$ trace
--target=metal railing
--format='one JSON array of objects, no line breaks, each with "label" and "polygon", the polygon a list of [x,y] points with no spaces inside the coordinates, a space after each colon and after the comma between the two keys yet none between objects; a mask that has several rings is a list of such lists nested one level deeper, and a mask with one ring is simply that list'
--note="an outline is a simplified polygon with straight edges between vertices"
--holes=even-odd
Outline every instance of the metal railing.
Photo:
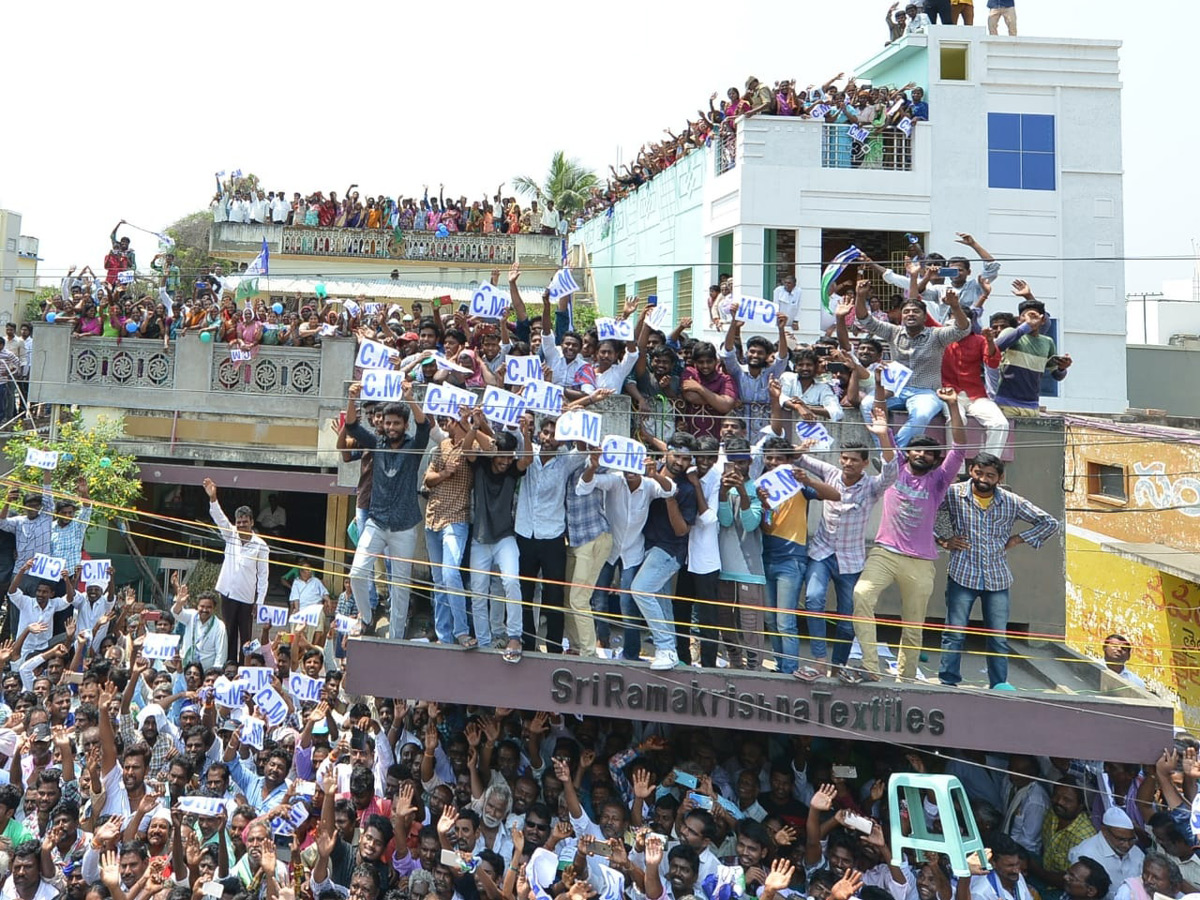
[{"label": "metal railing", "polygon": [[360,258],[392,258],[394,238],[392,230],[324,227],[285,227],[282,233],[281,254]]},{"label": "metal railing", "polygon": [[719,175],[733,168],[736,164],[736,131],[722,124],[713,143],[715,162],[715,174]]},{"label": "metal railing", "polygon": [[212,369],[211,389],[215,391],[232,391],[286,397],[302,397],[317,396],[320,386],[321,350],[317,348],[298,348],[258,346],[254,359],[238,362],[232,361],[228,355],[214,357]]},{"label": "metal railing", "polygon": [[510,264],[516,260],[516,236],[504,235],[488,235],[459,233],[437,238],[430,232],[404,232],[400,243],[393,254],[395,258],[410,260],[433,260],[457,263]]},{"label": "metal railing", "polygon": [[867,128],[842,124],[823,124],[822,129],[821,162],[822,168],[853,169],[866,169],[892,171],[911,171],[913,167],[912,137],[893,127]]}]

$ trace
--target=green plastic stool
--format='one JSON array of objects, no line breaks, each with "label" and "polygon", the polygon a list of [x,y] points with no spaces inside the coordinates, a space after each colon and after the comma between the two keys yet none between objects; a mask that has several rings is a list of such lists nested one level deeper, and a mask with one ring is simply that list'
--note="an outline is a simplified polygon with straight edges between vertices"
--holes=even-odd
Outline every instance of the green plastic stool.
[{"label": "green plastic stool", "polygon": [[[891,865],[901,865],[903,858],[902,852],[905,847],[915,849],[917,861],[924,861],[926,851],[941,853],[949,858],[953,873],[960,878],[971,874],[966,857],[974,851],[984,867],[989,868],[984,847],[964,789],[956,777],[936,774],[896,773],[889,778],[888,792],[892,857]],[[922,797],[922,791],[932,792],[939,814],[942,832],[934,832],[927,821]],[[911,833],[903,834],[901,819],[901,800],[906,801]]]}]

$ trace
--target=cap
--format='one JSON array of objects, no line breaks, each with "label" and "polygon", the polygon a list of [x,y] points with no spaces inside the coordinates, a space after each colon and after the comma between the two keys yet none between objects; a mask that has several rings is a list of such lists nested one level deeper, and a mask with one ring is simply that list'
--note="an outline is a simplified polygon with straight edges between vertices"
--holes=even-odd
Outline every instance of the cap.
[{"label": "cap", "polygon": [[33,742],[50,742],[52,739],[52,733],[50,727],[47,723],[41,723],[33,727],[31,734]]},{"label": "cap", "polygon": [[1134,826],[1130,817],[1122,808],[1114,806],[1109,808],[1105,813],[1102,820],[1102,824],[1109,827],[1127,829],[1133,830]]},{"label": "cap", "polygon": [[217,732],[228,731],[237,731],[240,726],[238,722],[227,718],[219,723],[217,727]]},{"label": "cap", "polygon": [[407,322],[412,322],[414,317],[410,314],[405,314],[402,319],[402,321]]},{"label": "cap", "polygon": [[416,341],[420,339],[417,333],[409,331],[403,334],[401,339],[407,341]]}]

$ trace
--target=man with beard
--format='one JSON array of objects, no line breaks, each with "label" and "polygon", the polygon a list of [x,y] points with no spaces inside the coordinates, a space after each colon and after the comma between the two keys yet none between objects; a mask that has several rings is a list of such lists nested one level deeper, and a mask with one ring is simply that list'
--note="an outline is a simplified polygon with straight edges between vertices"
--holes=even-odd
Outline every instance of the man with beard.
[{"label": "man with beard", "polygon": [[530,775],[526,774],[519,776],[513,788],[513,800],[511,812],[506,823],[505,827],[510,829],[515,826],[521,825],[525,816],[533,804],[537,802],[538,796],[538,786],[536,780]]},{"label": "man with beard", "polygon": [[937,549],[934,542],[935,514],[965,458],[966,432],[953,389],[941,388],[936,396],[949,406],[953,446],[945,453],[934,439],[923,436],[913,438],[908,444],[896,483],[884,493],[881,524],[854,593],[854,630],[862,651],[862,670],[843,669],[838,676],[849,685],[880,681],[875,608],[881,593],[894,582],[900,588],[902,629],[899,656],[899,676],[910,681],[915,678],[918,657],[922,647],[922,628],[932,587]]},{"label": "man with beard", "polygon": [[1112,900],[1117,890],[1131,878],[1136,878],[1142,874],[1144,853],[1137,845],[1137,835],[1132,821],[1126,812],[1119,807],[1111,807],[1104,813],[1100,832],[1085,840],[1069,850],[1067,859],[1073,864],[1085,856],[1094,859],[1102,865],[1110,878],[1111,884],[1107,899]]},{"label": "man with beard", "polygon": [[136,737],[132,737],[126,742],[120,768],[117,764],[117,753],[110,711],[113,694],[107,691],[101,695],[100,713],[101,775],[102,790],[107,794],[102,816],[118,815],[127,817],[138,805],[146,792],[145,779],[149,772],[151,749],[146,743],[136,742]]},{"label": "man with beard", "polygon": [[[402,640],[407,624],[412,561],[422,517],[417,498],[417,478],[423,452],[429,442],[430,426],[419,404],[413,400],[412,382],[406,379],[401,387],[405,403],[387,403],[382,412],[382,435],[378,437],[358,424],[357,399],[361,392],[361,383],[350,385],[345,430],[359,448],[374,450],[370,502],[366,522],[362,529],[351,569],[352,593],[357,604],[364,636],[374,634],[374,622],[370,607],[368,581],[373,575],[375,556],[388,556],[394,561],[388,578],[391,601],[390,637]],[[416,431],[411,441],[407,435],[410,414],[416,423]]]},{"label": "man with beard", "polygon": [[481,821],[479,828],[485,848],[500,854],[507,861],[512,857],[512,840],[506,822],[513,803],[513,795],[506,784],[493,784],[485,790],[481,799],[472,804],[473,809],[479,816]]},{"label": "man with beard", "polygon": [[[251,760],[242,761],[238,752],[241,747],[239,733],[235,732],[230,737],[222,760],[228,765],[231,778],[236,783],[246,799],[246,803],[256,809],[260,816],[265,814],[279,804],[283,803],[289,789],[290,782],[286,777],[293,760],[284,751],[276,749],[269,752],[261,775],[255,773]],[[336,775],[334,783],[336,789]]]},{"label": "man with beard", "polygon": [[[74,858],[81,860],[90,836],[79,829],[79,804],[71,800],[62,800],[51,812],[49,819],[50,825],[54,829],[55,841],[51,851],[51,858],[64,874],[66,865]],[[81,873],[81,867],[77,861],[75,864]]]},{"label": "man with beard", "polygon": [[[1059,530],[1057,520],[1024,498],[1000,486],[1006,465],[993,454],[981,452],[968,462],[969,481],[950,486],[938,515],[939,545],[951,551],[946,584],[946,629],[942,634],[939,682],[954,687],[962,681],[960,667],[965,631],[976,597],[980,598],[987,637],[987,665],[990,687],[1007,682],[1009,646],[1006,636],[1010,603],[1009,590],[1014,579],[1007,559],[1008,550],[1024,543],[1036,549]],[[1034,526],[1018,534],[1012,532],[1017,520]]]},{"label": "man with beard", "polygon": [[[687,557],[689,531],[699,516],[707,510],[693,480],[688,477],[696,447],[696,438],[685,432],[677,432],[669,439],[662,469],[676,488],[674,494],[651,500],[644,529],[645,555],[630,587],[633,600],[649,628],[656,653],[650,669],[667,671],[679,664],[673,622],[676,618],[669,595],[671,582]],[[669,490],[667,484],[660,478],[659,485]]]},{"label": "man with beard", "polygon": [[1043,821],[1042,834],[1042,856],[1040,861],[1035,857],[1030,859],[1030,873],[1040,881],[1057,888],[1064,888],[1064,875],[1070,865],[1068,854],[1071,849],[1095,835],[1096,831],[1086,810],[1084,792],[1073,778],[1068,777],[1056,782],[1051,793],[1050,812]]},{"label": "man with beard", "polygon": [[594,823],[583,808],[571,777],[569,766],[564,760],[555,758],[553,762],[555,773],[562,782],[571,824],[577,837],[590,836],[597,841],[607,841],[613,839],[623,840],[628,824],[628,813],[621,800],[613,799],[605,802],[599,806],[599,823]]},{"label": "man with beard", "polygon": [[[778,342],[775,346],[766,338],[760,335],[750,336],[745,347],[745,365],[738,361],[737,346],[740,342],[743,322],[736,319],[738,304],[736,300],[732,307],[734,318],[726,335],[721,360],[725,370],[732,378],[741,401],[749,433],[758,435],[768,423],[770,400],[767,387],[771,379],[780,377],[787,369],[788,357],[785,330],[788,316],[777,314]],[[773,363],[767,363],[773,353],[777,355]]]},{"label": "man with beard", "polygon": [[996,834],[990,846],[992,871],[986,872],[971,866],[972,877],[960,879],[956,888],[955,900],[1032,900],[1032,895],[1022,873],[1021,847],[1005,834]]},{"label": "man with beard", "polygon": [[150,661],[140,657],[134,664],[122,697],[120,709],[120,733],[126,748],[142,741],[150,750],[146,774],[157,776],[165,765],[172,751],[176,749],[177,730],[168,720],[162,706],[157,703],[150,703],[144,706],[135,717],[130,711],[136,687],[150,670]]}]

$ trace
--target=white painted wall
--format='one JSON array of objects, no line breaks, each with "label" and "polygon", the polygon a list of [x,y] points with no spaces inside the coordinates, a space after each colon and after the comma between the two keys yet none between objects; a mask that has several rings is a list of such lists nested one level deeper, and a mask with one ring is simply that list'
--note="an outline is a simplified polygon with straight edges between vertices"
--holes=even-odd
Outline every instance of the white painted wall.
[{"label": "white painted wall", "polygon": [[[588,223],[580,233],[596,265],[613,265],[612,275],[595,274],[601,308],[612,302],[612,286],[658,272],[660,297],[673,270],[698,258],[705,264],[694,278],[697,311],[715,272],[717,236],[732,232],[735,293],[761,294],[764,229],[797,230],[798,281],[806,299],[800,330],[811,337],[817,333],[822,229],[837,228],[929,233],[928,249],[952,256],[964,248],[954,242],[956,232],[967,231],[1005,264],[988,308],[1016,310],[1010,279],[1025,278],[1059,323],[1060,349],[1076,362],[1058,397],[1045,399],[1049,409],[1118,413],[1126,408],[1124,277],[1122,178],[1119,41],[988,37],[984,28],[936,26],[907,46],[892,46],[857,71],[879,83],[906,82],[924,61],[932,122],[917,127],[912,172],[822,169],[820,124],[789,118],[760,117],[741,123],[737,137],[737,165],[718,177],[711,152],[695,153],[616,206],[611,237],[602,237],[602,218]],[[1005,190],[988,188],[988,112],[1046,114],[1056,116],[1056,191]],[[940,80],[940,42],[968,43],[968,82]],[[699,217],[695,205],[697,175],[703,181]],[[675,181],[686,171],[683,189]]]}]

